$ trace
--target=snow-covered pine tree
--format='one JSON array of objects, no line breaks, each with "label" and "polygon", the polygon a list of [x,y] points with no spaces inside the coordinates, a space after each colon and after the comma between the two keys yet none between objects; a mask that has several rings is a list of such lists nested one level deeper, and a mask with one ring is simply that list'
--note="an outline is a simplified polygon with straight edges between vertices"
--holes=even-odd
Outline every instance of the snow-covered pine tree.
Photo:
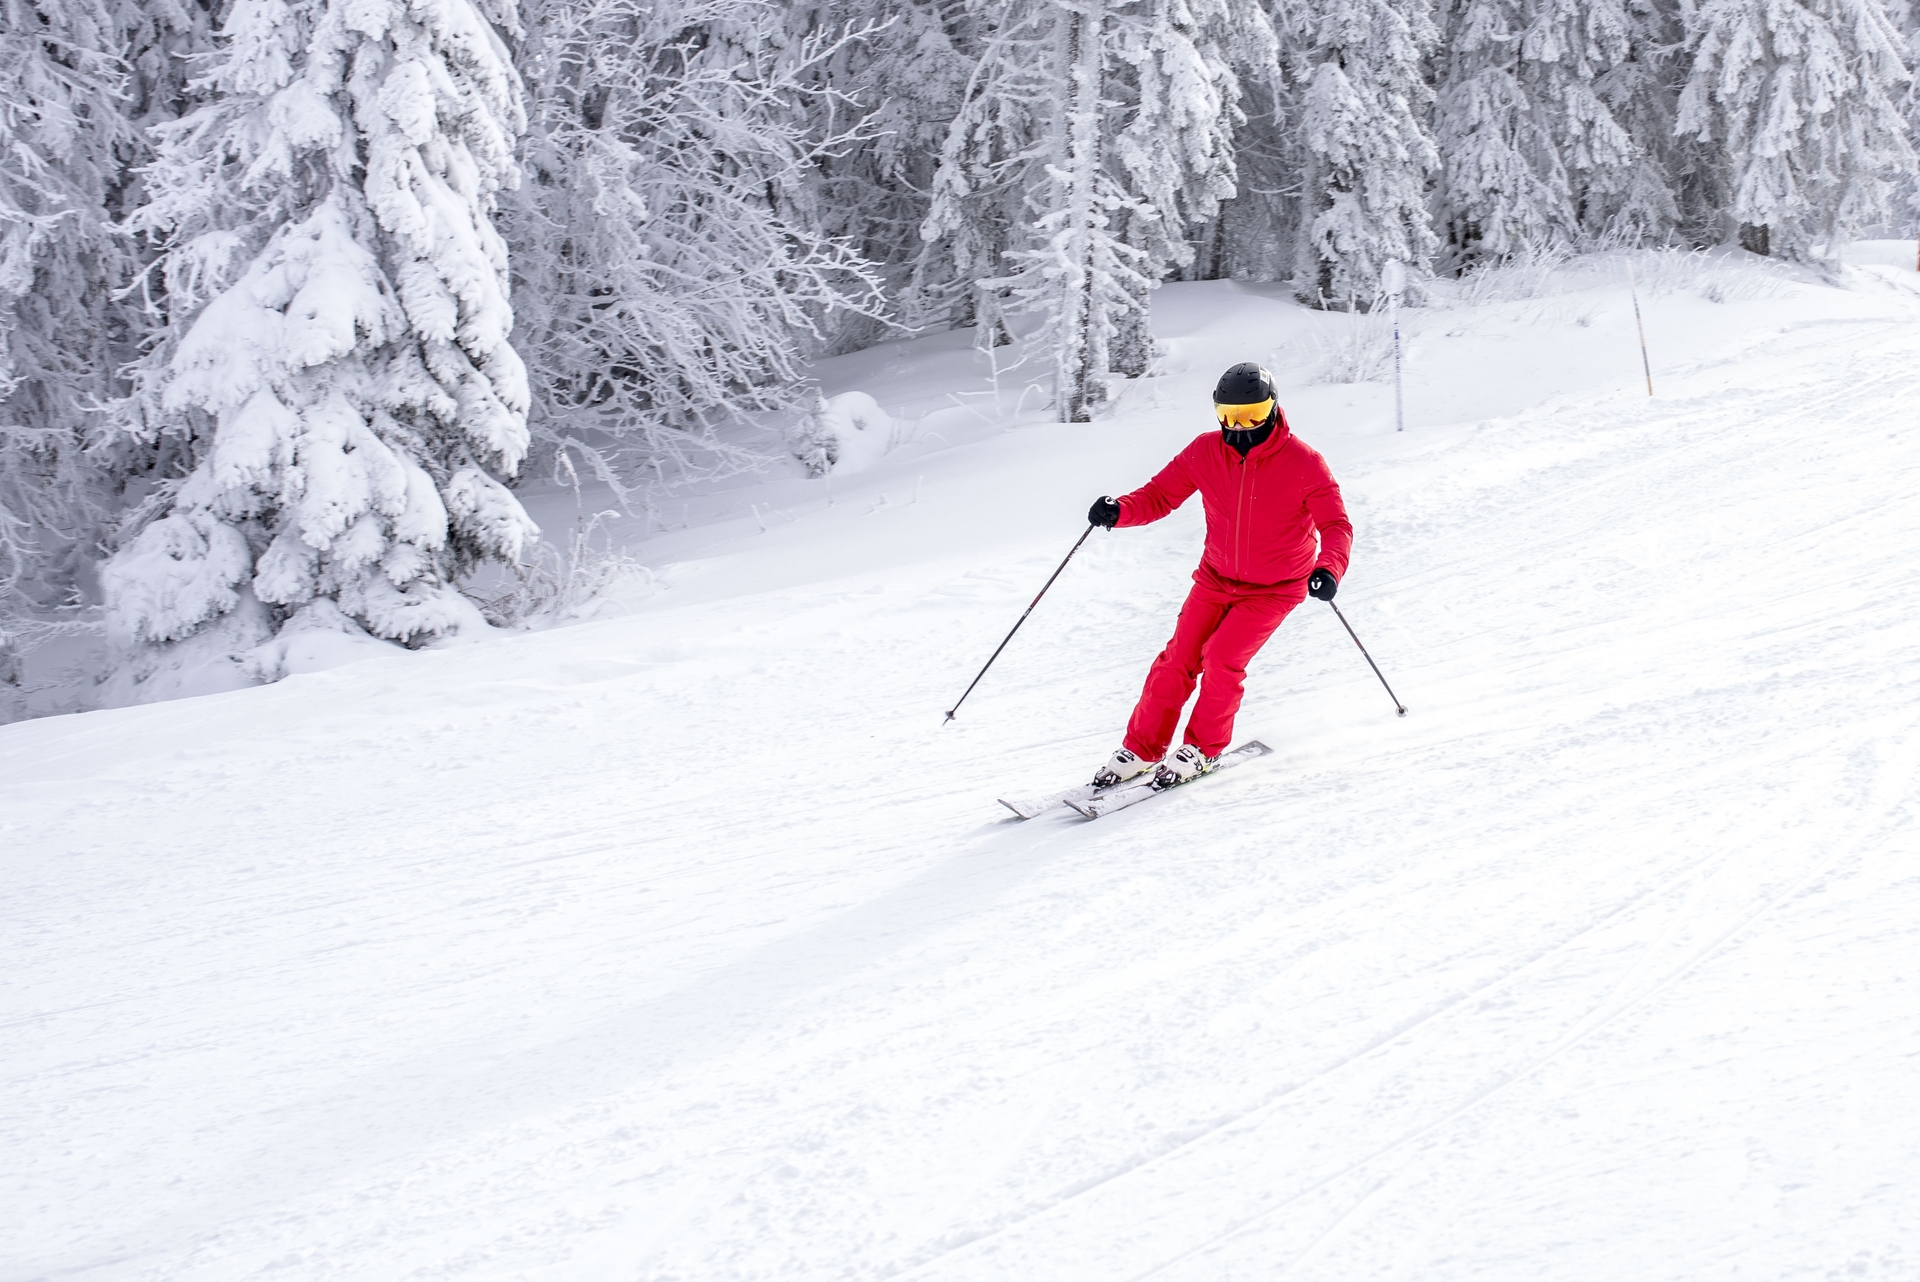
[{"label": "snow-covered pine tree", "polygon": [[845,29],[786,39],[780,10],[749,0],[535,0],[527,9],[531,31],[523,53],[533,107],[525,164],[529,180],[509,203],[520,344],[535,371],[533,430],[540,447],[580,452],[615,486],[629,486],[636,471],[665,481],[759,461],[757,455],[717,439],[713,424],[737,414],[791,406],[802,382],[801,360],[847,315],[874,316],[885,308],[879,283],[857,249],[821,231],[829,216],[818,183],[820,162],[852,144],[846,132],[814,132],[811,117],[832,118],[817,98],[845,99],[816,82],[820,65],[856,41]]},{"label": "snow-covered pine tree", "polygon": [[1148,0],[1141,11],[1115,24],[1113,77],[1127,122],[1114,139],[1114,158],[1129,205],[1121,237],[1143,257],[1132,277],[1137,292],[1117,315],[1110,360],[1114,371],[1133,378],[1144,374],[1151,360],[1150,289],[1170,274],[1190,266],[1197,256],[1193,239],[1217,220],[1221,204],[1236,194],[1233,135],[1242,118],[1234,55],[1247,56],[1245,25],[1267,36],[1267,56],[1272,54],[1271,34],[1258,7],[1228,0]]},{"label": "snow-covered pine tree", "polygon": [[1208,227],[1197,230],[1195,263],[1179,275],[1188,279],[1291,280],[1297,271],[1303,207],[1303,174],[1308,165],[1301,125],[1301,97],[1315,62],[1309,11],[1289,0],[1234,0],[1235,34],[1231,47],[1243,122],[1236,130],[1233,142],[1237,192]]},{"label": "snow-covered pine tree", "polygon": [[[1902,25],[1906,39],[1907,60],[1910,76],[1903,107],[1909,130],[1908,137],[1920,149],[1920,1],[1906,0]],[[1920,238],[1920,171],[1911,174],[1900,184],[1904,213],[1908,221],[1907,231]]]},{"label": "snow-covered pine tree", "polygon": [[1047,125],[1057,87],[1044,82],[1046,70],[1053,62],[1055,10],[1043,0],[1005,6],[973,0],[964,11],[972,62],[943,135],[928,189],[929,196],[905,307],[908,319],[924,323],[943,317],[958,325],[973,325],[982,348],[1006,344],[1005,254],[1020,246],[1032,170],[1043,162]]},{"label": "snow-covered pine tree", "polygon": [[1221,206],[1235,194],[1234,130],[1242,122],[1240,66],[1270,72],[1277,48],[1267,14],[1255,0],[1121,0],[1089,5],[1032,0],[1012,6],[976,4],[965,47],[978,50],[936,169],[915,284],[923,300],[959,294],[964,304],[948,313],[964,324],[978,323],[983,343],[1005,342],[1003,307],[1041,312],[1054,348],[1059,413],[1082,422],[1104,398],[1107,370],[1131,377],[1144,373],[1151,357],[1150,300],[1154,284],[1207,258],[1202,274],[1215,274]]},{"label": "snow-covered pine tree", "polygon": [[1537,79],[1528,63],[1528,41],[1535,14],[1555,0],[1443,0],[1440,17],[1443,34],[1434,101],[1433,132],[1444,161],[1436,204],[1451,258],[1457,266],[1481,257],[1502,258],[1530,246],[1565,245],[1577,239],[1578,226],[1569,171],[1551,98],[1537,93]]},{"label": "snow-covered pine tree", "polygon": [[1568,184],[1574,222],[1570,244],[1583,243],[1593,232],[1611,239],[1636,241],[1671,227],[1673,208],[1671,196],[1647,163],[1643,143],[1626,128],[1616,112],[1609,76],[1634,84],[1624,106],[1630,111],[1641,93],[1659,99],[1662,88],[1651,67],[1634,63],[1656,56],[1647,28],[1659,15],[1659,6],[1622,0],[1529,0],[1518,50],[1519,66],[1531,99],[1544,111],[1558,165]]},{"label": "snow-covered pine tree", "polygon": [[286,653],[267,641],[316,627],[417,645],[483,622],[454,584],[476,562],[516,558],[536,530],[495,473],[511,474],[527,449],[525,370],[510,344],[505,249],[490,220],[497,192],[516,178],[512,147],[524,124],[518,81],[499,31],[514,27],[507,0],[482,8],[472,0],[235,0],[220,29],[220,53],[197,86],[203,105],[164,127],[140,224],[165,236],[166,332],[138,373],[146,430],[187,444],[192,469],[165,487],[153,518],[115,554],[105,573],[110,629],[127,652],[117,698],[157,698],[181,686],[150,676],[196,669],[200,688],[280,675]]},{"label": "snow-covered pine tree", "polygon": [[1629,142],[1622,165],[1590,165],[1577,173],[1576,212],[1589,245],[1629,245],[1668,242],[1676,231],[1696,240],[1711,202],[1700,187],[1692,145],[1674,134],[1678,95],[1685,73],[1680,7],[1674,0],[1642,0],[1621,6],[1602,30],[1624,29],[1624,41],[1612,41],[1613,61],[1594,77],[1592,91]]},{"label": "snow-covered pine tree", "polygon": [[1422,75],[1422,61],[1435,39],[1428,0],[1332,0],[1310,20],[1312,63],[1302,103],[1301,133],[1305,158],[1295,294],[1311,305],[1343,309],[1372,306],[1386,262],[1397,260],[1416,270],[1426,267],[1436,244],[1426,203],[1426,177],[1440,162],[1422,119],[1431,96]]},{"label": "snow-covered pine tree", "polygon": [[1737,224],[1740,244],[1756,253],[1804,259],[1819,238],[1833,239],[1886,220],[1893,183],[1913,173],[1916,153],[1899,105],[1909,81],[1899,32],[1881,0],[1706,0],[1687,14],[1692,69],[1679,101],[1678,131],[1714,146],[1730,218]]},{"label": "snow-covered pine tree", "polygon": [[[1001,9],[968,83],[960,112],[948,131],[925,224],[922,279],[942,276],[974,285],[974,315],[985,343],[997,340],[1002,305],[1039,315],[1054,370],[1055,410],[1062,422],[1087,422],[1105,400],[1117,319],[1146,295],[1145,253],[1126,243],[1123,220],[1138,209],[1119,183],[1112,143],[1116,112],[1108,83],[1115,57],[1115,13],[1127,0],[1028,0]],[[950,271],[929,270],[924,260],[945,258]]]},{"label": "snow-covered pine tree", "polygon": [[1143,305],[1149,285],[1143,274],[1145,254],[1125,243],[1115,219],[1133,215],[1137,206],[1127,198],[1109,170],[1107,73],[1111,47],[1109,0],[1058,0],[1053,25],[1055,82],[1061,91],[1049,136],[1043,181],[1034,181],[1027,190],[1034,230],[1045,239],[1040,246],[1011,255],[1029,266],[1011,288],[1046,317],[1054,355],[1056,412],[1060,422],[1088,422],[1106,400],[1111,347],[1122,313]]},{"label": "snow-covered pine tree", "polygon": [[[1901,104],[1901,111],[1907,115],[1907,139],[1920,151],[1920,3],[1915,0],[1898,0],[1889,6],[1899,21],[1899,28],[1907,43],[1907,93]],[[1895,210],[1901,222],[1901,230],[1920,237],[1920,168],[1895,184]]]},{"label": "snow-covered pine tree", "polygon": [[131,355],[133,309],[116,296],[137,269],[131,244],[113,229],[130,167],[142,160],[141,139],[130,117],[134,96],[126,61],[133,12],[108,0],[68,0],[55,4],[0,0],[0,721],[19,711],[20,661],[30,647],[58,631],[78,626],[71,608],[80,603],[94,547],[106,531],[115,481],[106,406],[122,391],[115,372]]}]

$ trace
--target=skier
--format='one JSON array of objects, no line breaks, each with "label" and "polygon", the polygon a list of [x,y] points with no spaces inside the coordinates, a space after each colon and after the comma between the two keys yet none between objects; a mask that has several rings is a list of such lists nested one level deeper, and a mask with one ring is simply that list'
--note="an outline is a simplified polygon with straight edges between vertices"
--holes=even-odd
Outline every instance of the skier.
[{"label": "skier", "polygon": [[[1227,746],[1243,694],[1247,663],[1306,595],[1331,602],[1348,563],[1353,534],[1339,489],[1323,458],[1293,434],[1277,402],[1273,376],[1255,363],[1240,363],[1223,373],[1212,396],[1221,430],[1196,438],[1147,484],[1120,498],[1102,497],[1090,507],[1088,522],[1108,529],[1147,524],[1165,517],[1199,490],[1207,523],[1205,549],[1171,639],[1152,664],[1121,747],[1095,775],[1094,785],[1105,788],[1155,770],[1154,783],[1166,788],[1212,770]],[[1162,759],[1196,682],[1200,691],[1178,750]]]}]

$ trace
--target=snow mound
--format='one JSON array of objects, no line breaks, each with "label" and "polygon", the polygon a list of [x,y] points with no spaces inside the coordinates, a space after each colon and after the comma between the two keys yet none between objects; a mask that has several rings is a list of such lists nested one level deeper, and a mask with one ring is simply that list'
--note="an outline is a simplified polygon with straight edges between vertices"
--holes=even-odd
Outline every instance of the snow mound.
[{"label": "snow mound", "polygon": [[797,425],[791,437],[792,452],[806,467],[810,476],[821,476],[831,472],[846,474],[862,471],[881,459],[895,443],[897,424],[868,393],[850,390],[831,397],[821,396],[815,408]]},{"label": "snow mound", "polygon": [[319,672],[368,658],[385,657],[407,653],[403,647],[371,636],[329,600],[320,597],[298,610],[270,640],[247,653],[243,666],[248,673],[267,683],[284,677]]}]

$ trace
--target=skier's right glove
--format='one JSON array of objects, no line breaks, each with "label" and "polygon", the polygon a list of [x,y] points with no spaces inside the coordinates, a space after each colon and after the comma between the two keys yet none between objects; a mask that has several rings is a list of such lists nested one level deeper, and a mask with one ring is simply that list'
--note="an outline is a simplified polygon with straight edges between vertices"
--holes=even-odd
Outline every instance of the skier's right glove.
[{"label": "skier's right glove", "polygon": [[1331,602],[1337,591],[1337,580],[1331,572],[1324,568],[1318,568],[1313,571],[1308,580],[1307,589],[1309,595],[1320,600]]},{"label": "skier's right glove", "polygon": [[1109,496],[1104,496],[1094,502],[1089,510],[1087,519],[1090,524],[1107,529],[1115,528],[1122,511],[1117,501]]}]

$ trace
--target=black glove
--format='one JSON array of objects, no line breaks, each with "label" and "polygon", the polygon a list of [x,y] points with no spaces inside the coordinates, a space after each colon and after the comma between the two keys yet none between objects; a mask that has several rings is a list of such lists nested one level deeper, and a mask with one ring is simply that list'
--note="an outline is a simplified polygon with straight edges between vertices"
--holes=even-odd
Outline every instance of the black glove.
[{"label": "black glove", "polygon": [[1122,512],[1117,501],[1109,496],[1104,496],[1094,502],[1089,510],[1087,519],[1090,524],[1108,529],[1115,528]]},{"label": "black glove", "polygon": [[1330,571],[1324,568],[1318,568],[1313,571],[1308,580],[1307,587],[1308,594],[1316,599],[1331,602],[1337,593],[1338,581]]}]

